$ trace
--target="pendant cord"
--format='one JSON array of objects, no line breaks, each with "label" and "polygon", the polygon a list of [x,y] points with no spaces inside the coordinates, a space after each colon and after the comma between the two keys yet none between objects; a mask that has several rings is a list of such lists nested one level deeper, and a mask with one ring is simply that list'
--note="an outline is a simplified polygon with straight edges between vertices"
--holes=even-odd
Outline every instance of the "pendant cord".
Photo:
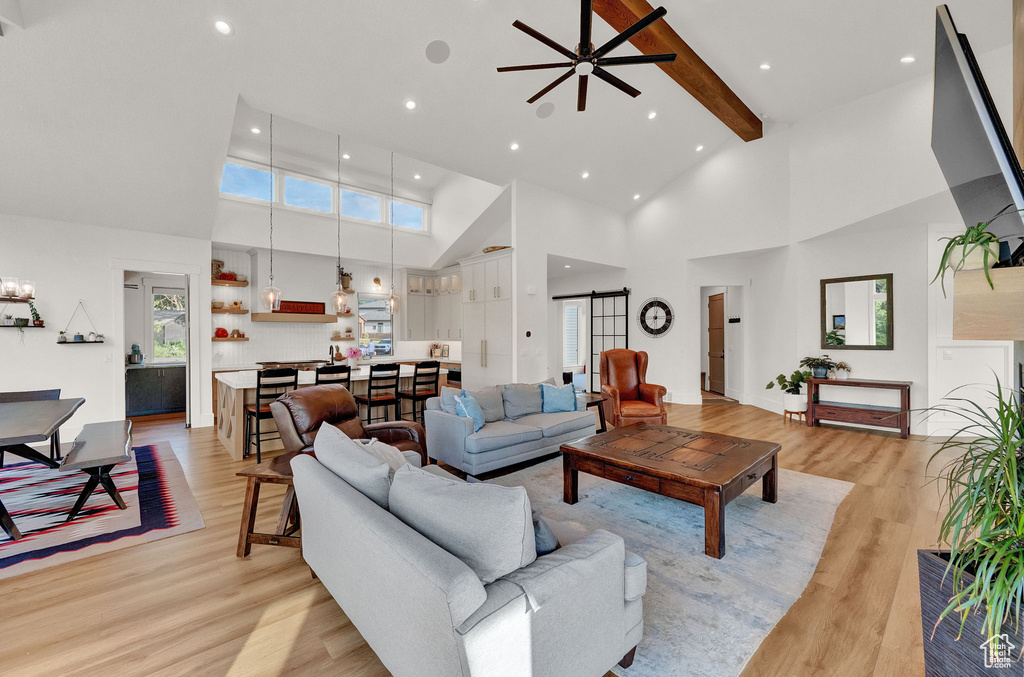
[{"label": "pendant cord", "polygon": [[276,200],[276,187],[277,179],[274,170],[273,151],[274,147],[273,126],[273,121],[274,117],[271,112],[270,119],[269,137],[270,143],[270,165],[272,181],[272,191],[270,209],[270,273],[269,278],[271,287],[273,287],[274,277],[273,269],[274,257],[273,234],[274,203]]},{"label": "pendant cord", "polygon": [[394,296],[394,219],[393,215],[394,207],[394,152],[392,151],[390,157],[390,185],[389,208],[389,220],[391,235],[391,295]]},{"label": "pendant cord", "polygon": [[341,196],[341,140],[339,134],[337,138],[337,175],[338,179],[337,188],[338,203],[337,214],[337,272],[336,270],[338,288],[342,289],[341,269]]}]

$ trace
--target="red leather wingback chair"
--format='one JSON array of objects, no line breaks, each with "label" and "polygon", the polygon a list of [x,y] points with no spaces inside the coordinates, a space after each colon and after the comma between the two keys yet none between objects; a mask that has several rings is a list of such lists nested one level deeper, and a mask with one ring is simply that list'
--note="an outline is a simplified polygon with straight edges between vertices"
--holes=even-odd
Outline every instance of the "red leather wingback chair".
[{"label": "red leather wingback chair", "polygon": [[313,453],[314,440],[321,425],[327,423],[334,425],[352,439],[373,437],[402,451],[414,451],[420,454],[423,464],[427,464],[425,431],[420,424],[408,421],[392,421],[367,425],[362,425],[355,400],[346,388],[338,384],[305,387],[289,392],[269,404],[286,452]]},{"label": "red leather wingback chair", "polygon": [[663,386],[646,383],[646,377],[648,362],[648,354],[642,351],[638,352],[624,349],[615,349],[600,353],[600,373],[603,395],[607,398],[603,405],[606,420],[616,428],[642,422],[657,424],[667,424],[667,414],[663,404],[663,398],[667,391]]}]

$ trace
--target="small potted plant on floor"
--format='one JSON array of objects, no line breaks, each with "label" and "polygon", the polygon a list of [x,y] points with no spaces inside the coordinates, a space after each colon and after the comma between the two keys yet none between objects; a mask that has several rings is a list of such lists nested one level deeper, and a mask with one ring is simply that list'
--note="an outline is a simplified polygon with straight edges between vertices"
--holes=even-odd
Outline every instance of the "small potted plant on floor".
[{"label": "small potted plant on floor", "polygon": [[843,361],[840,361],[835,363],[832,374],[836,380],[847,380],[852,369],[849,364]]},{"label": "small potted plant on floor", "polygon": [[814,378],[826,378],[829,371],[835,367],[835,363],[830,359],[828,355],[823,355],[820,357],[806,357],[801,360],[800,366],[810,369]]},{"label": "small potted plant on floor", "polygon": [[977,403],[963,397],[947,398],[947,403],[926,410],[953,420],[956,430],[929,459],[928,467],[937,461],[944,463],[936,480],[943,494],[943,514],[938,541],[949,546],[949,551],[918,550],[918,556],[926,673],[947,674],[944,670],[958,665],[957,674],[988,674],[987,668],[1019,666],[1024,638],[1020,624],[1024,579],[1024,421],[1017,393],[1003,389],[997,381],[992,403]]},{"label": "small potted plant on floor", "polygon": [[785,411],[798,412],[807,411],[808,405],[806,396],[801,393],[802,387],[807,378],[811,376],[810,372],[797,370],[787,378],[784,374],[779,374],[774,381],[767,382],[766,389],[773,389],[776,385],[784,391],[783,398]]},{"label": "small potted plant on floor", "polygon": [[28,303],[32,319],[33,326],[38,327],[43,327],[44,323],[40,315],[32,302]]}]

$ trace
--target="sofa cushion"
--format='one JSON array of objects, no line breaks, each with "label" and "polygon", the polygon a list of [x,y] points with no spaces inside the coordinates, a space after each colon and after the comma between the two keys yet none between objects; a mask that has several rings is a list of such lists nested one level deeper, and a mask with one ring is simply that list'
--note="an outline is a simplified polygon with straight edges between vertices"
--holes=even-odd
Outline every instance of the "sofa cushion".
[{"label": "sofa cushion", "polygon": [[485,424],[484,414],[479,404],[473,396],[463,391],[463,394],[455,397],[456,403],[456,411],[458,416],[467,417],[472,418],[474,425],[474,432],[479,431]]},{"label": "sofa cushion", "polygon": [[503,386],[503,401],[506,418],[514,420],[527,415],[541,412],[543,405],[540,384],[508,384]]},{"label": "sofa cushion", "polygon": [[389,465],[377,459],[335,427],[325,422],[320,428],[313,445],[317,460],[355,489],[385,509],[389,507],[389,494],[391,481]]},{"label": "sofa cushion", "polygon": [[538,428],[505,421],[496,421],[486,425],[466,438],[466,452],[471,453],[478,453],[511,446],[525,442],[541,439],[543,435],[542,431]]},{"label": "sofa cushion", "polygon": [[441,388],[440,401],[441,410],[452,415],[457,415],[455,396],[460,396],[464,392],[460,389],[445,386]]},{"label": "sofa cushion", "polygon": [[578,409],[575,389],[571,384],[558,387],[543,383],[540,386],[542,394],[542,413],[549,413],[572,412]]},{"label": "sofa cushion", "polygon": [[653,404],[647,402],[636,400],[620,401],[620,415],[626,417],[649,417],[660,416],[662,412],[661,408]]},{"label": "sofa cushion", "polygon": [[465,393],[473,396],[476,400],[483,411],[484,419],[487,423],[504,420],[506,416],[503,401],[503,389],[501,385],[487,387],[472,391],[466,390]]},{"label": "sofa cushion", "polygon": [[576,412],[548,413],[533,414],[516,420],[515,425],[529,426],[540,429],[544,437],[557,437],[561,435],[577,431],[588,431],[588,434],[593,432],[596,424],[596,415],[589,411]]},{"label": "sofa cushion", "polygon": [[536,559],[535,535],[529,499],[524,488],[478,483],[471,484],[438,476],[411,466],[405,466],[396,472],[390,495],[391,513],[440,547],[461,559],[476,573],[485,585],[503,576],[530,564]]}]

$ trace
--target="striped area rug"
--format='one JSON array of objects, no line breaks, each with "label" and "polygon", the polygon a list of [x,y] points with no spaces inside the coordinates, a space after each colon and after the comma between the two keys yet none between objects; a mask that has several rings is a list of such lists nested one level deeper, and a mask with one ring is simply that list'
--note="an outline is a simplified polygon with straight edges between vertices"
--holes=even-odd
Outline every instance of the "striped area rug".
[{"label": "striped area rug", "polygon": [[23,536],[15,542],[0,530],[0,580],[39,569],[204,528],[203,520],[180,465],[169,443],[133,447],[132,461],[118,465],[110,474],[127,505],[127,510],[119,510],[102,487],[97,488],[75,520],[66,523],[67,516],[89,476],[81,472],[62,473],[33,462],[9,463],[0,469],[0,496]]}]

